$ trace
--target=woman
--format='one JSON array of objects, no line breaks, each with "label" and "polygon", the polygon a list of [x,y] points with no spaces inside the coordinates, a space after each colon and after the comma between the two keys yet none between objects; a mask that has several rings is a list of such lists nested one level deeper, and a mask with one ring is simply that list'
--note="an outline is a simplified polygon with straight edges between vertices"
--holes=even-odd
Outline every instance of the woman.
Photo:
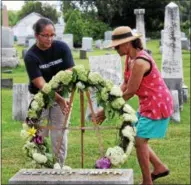
[{"label": "woman", "polygon": [[[55,36],[55,29],[54,25],[52,21],[46,18],[41,18],[33,25],[34,35],[35,33],[36,42],[28,51],[24,59],[25,64],[28,75],[30,80],[29,89],[30,93],[35,94],[43,87],[45,83],[49,82],[54,75],[61,70],[71,69],[74,65],[73,57],[70,50],[66,43],[59,41],[53,40]],[[48,120],[48,124],[53,125],[60,129],[64,121],[65,115],[68,111],[68,104],[66,100],[62,96],[55,92],[55,102],[52,107],[51,107],[42,113],[42,117],[46,116]],[[62,142],[57,160],[61,165],[63,165],[67,152],[67,133],[65,130]],[[58,130],[51,130],[50,134],[52,143],[53,152],[56,154],[57,150],[57,141],[62,134],[62,132]],[[42,133],[43,136],[47,136],[47,131],[49,130],[44,130]]]},{"label": "woman", "polygon": [[[109,47],[114,47],[120,56],[126,55],[126,59],[124,75],[124,81],[121,87],[123,94],[123,98],[127,101],[135,95],[137,95],[139,99],[139,110],[137,114],[138,118],[138,121],[135,125],[137,129],[136,144],[136,151],[142,174],[143,179],[142,184],[151,185],[155,179],[168,175],[169,171],[166,165],[164,165],[148,144],[149,139],[154,138],[160,138],[164,137],[167,129],[168,123],[173,112],[173,101],[170,93],[167,87],[158,70],[155,62],[151,56],[143,49],[142,44],[140,39],[141,35],[133,34],[130,27],[122,26],[115,29],[112,33],[112,43]],[[104,120],[104,115],[102,111],[97,114],[97,120],[100,122]],[[153,166],[153,171],[151,174],[149,169],[150,161]]]}]

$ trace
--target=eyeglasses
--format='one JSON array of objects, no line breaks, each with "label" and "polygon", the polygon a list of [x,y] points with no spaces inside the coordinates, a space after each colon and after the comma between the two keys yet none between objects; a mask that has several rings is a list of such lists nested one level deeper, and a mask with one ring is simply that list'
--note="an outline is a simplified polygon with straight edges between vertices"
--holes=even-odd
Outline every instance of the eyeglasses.
[{"label": "eyeglasses", "polygon": [[49,39],[47,38],[51,38],[51,39],[57,35],[55,34],[50,35],[38,34],[44,38]]}]

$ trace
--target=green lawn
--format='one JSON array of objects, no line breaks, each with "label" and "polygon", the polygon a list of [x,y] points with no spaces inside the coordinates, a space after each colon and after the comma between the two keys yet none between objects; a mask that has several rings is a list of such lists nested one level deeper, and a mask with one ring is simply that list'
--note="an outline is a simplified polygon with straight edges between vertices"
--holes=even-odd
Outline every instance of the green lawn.
[{"label": "green lawn", "polygon": [[[170,122],[169,128],[165,139],[157,140],[151,140],[150,143],[154,150],[167,165],[171,171],[171,173],[168,177],[157,180],[154,184],[190,184],[190,96],[188,102],[184,104],[184,109],[181,113],[181,123]],[[2,156],[2,184],[7,184],[10,177],[11,177],[19,170],[26,167],[24,160],[24,155],[21,149],[23,145],[24,141],[20,138],[21,122],[12,120],[12,89],[2,89]],[[85,161],[84,168],[93,168],[96,160],[99,158],[99,150],[98,139],[94,131],[87,131],[85,133]],[[65,163],[73,168],[81,168],[80,157],[80,131],[71,130],[69,134],[69,142],[68,157]],[[13,78],[13,83],[27,83],[28,79],[22,59],[20,66],[13,70],[11,74],[2,73],[2,78]],[[141,178],[141,174],[135,152],[134,149],[127,162],[121,168],[132,168],[134,171],[134,177],[135,185],[139,183]],[[116,146],[118,139],[116,130],[111,130],[105,131],[105,130],[101,132],[102,134],[102,138],[104,141],[104,146],[105,152],[108,147]],[[187,85],[190,93],[190,52],[186,51],[183,51],[183,57],[184,79],[186,85]],[[75,93],[74,103],[71,121],[72,126],[80,126],[80,121],[79,94]],[[159,68],[161,67],[161,55],[159,52],[159,40],[152,40],[147,43],[147,48],[151,50]],[[82,64],[87,68],[89,68],[88,59],[84,60],[79,60],[79,51],[73,51],[73,56],[76,64]],[[95,50],[92,52],[88,52],[88,56],[97,55],[102,55],[106,53],[115,53],[115,51],[109,50]],[[128,102],[135,108],[137,108],[137,98],[134,98]],[[115,120],[112,122],[106,122],[102,125],[120,125],[119,121]],[[22,47],[17,47],[19,56],[21,57]],[[90,125],[93,123],[86,123],[86,125]],[[122,60],[124,63],[124,58]]]}]

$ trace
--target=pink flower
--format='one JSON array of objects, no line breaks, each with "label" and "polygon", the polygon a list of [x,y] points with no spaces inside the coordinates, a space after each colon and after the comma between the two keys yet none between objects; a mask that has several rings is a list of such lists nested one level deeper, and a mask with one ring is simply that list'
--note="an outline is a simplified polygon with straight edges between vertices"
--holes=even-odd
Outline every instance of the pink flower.
[{"label": "pink flower", "polygon": [[99,169],[107,169],[111,167],[111,164],[110,159],[106,158],[107,157],[103,157],[99,159],[96,161],[96,163],[95,167]]},{"label": "pink flower", "polygon": [[43,144],[43,140],[42,136],[36,135],[36,136],[32,138],[32,141],[38,145],[41,144]]}]

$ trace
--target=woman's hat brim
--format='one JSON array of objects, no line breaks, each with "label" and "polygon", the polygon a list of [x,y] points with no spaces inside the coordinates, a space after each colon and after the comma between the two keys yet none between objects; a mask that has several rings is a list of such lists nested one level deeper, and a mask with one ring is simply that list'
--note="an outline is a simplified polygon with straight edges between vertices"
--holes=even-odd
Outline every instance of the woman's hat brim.
[{"label": "woman's hat brim", "polygon": [[124,39],[112,40],[112,43],[105,47],[106,48],[116,47],[117,46],[131,41],[136,40],[136,39],[141,37],[143,35],[139,34],[137,34],[131,37],[125,38]]}]

